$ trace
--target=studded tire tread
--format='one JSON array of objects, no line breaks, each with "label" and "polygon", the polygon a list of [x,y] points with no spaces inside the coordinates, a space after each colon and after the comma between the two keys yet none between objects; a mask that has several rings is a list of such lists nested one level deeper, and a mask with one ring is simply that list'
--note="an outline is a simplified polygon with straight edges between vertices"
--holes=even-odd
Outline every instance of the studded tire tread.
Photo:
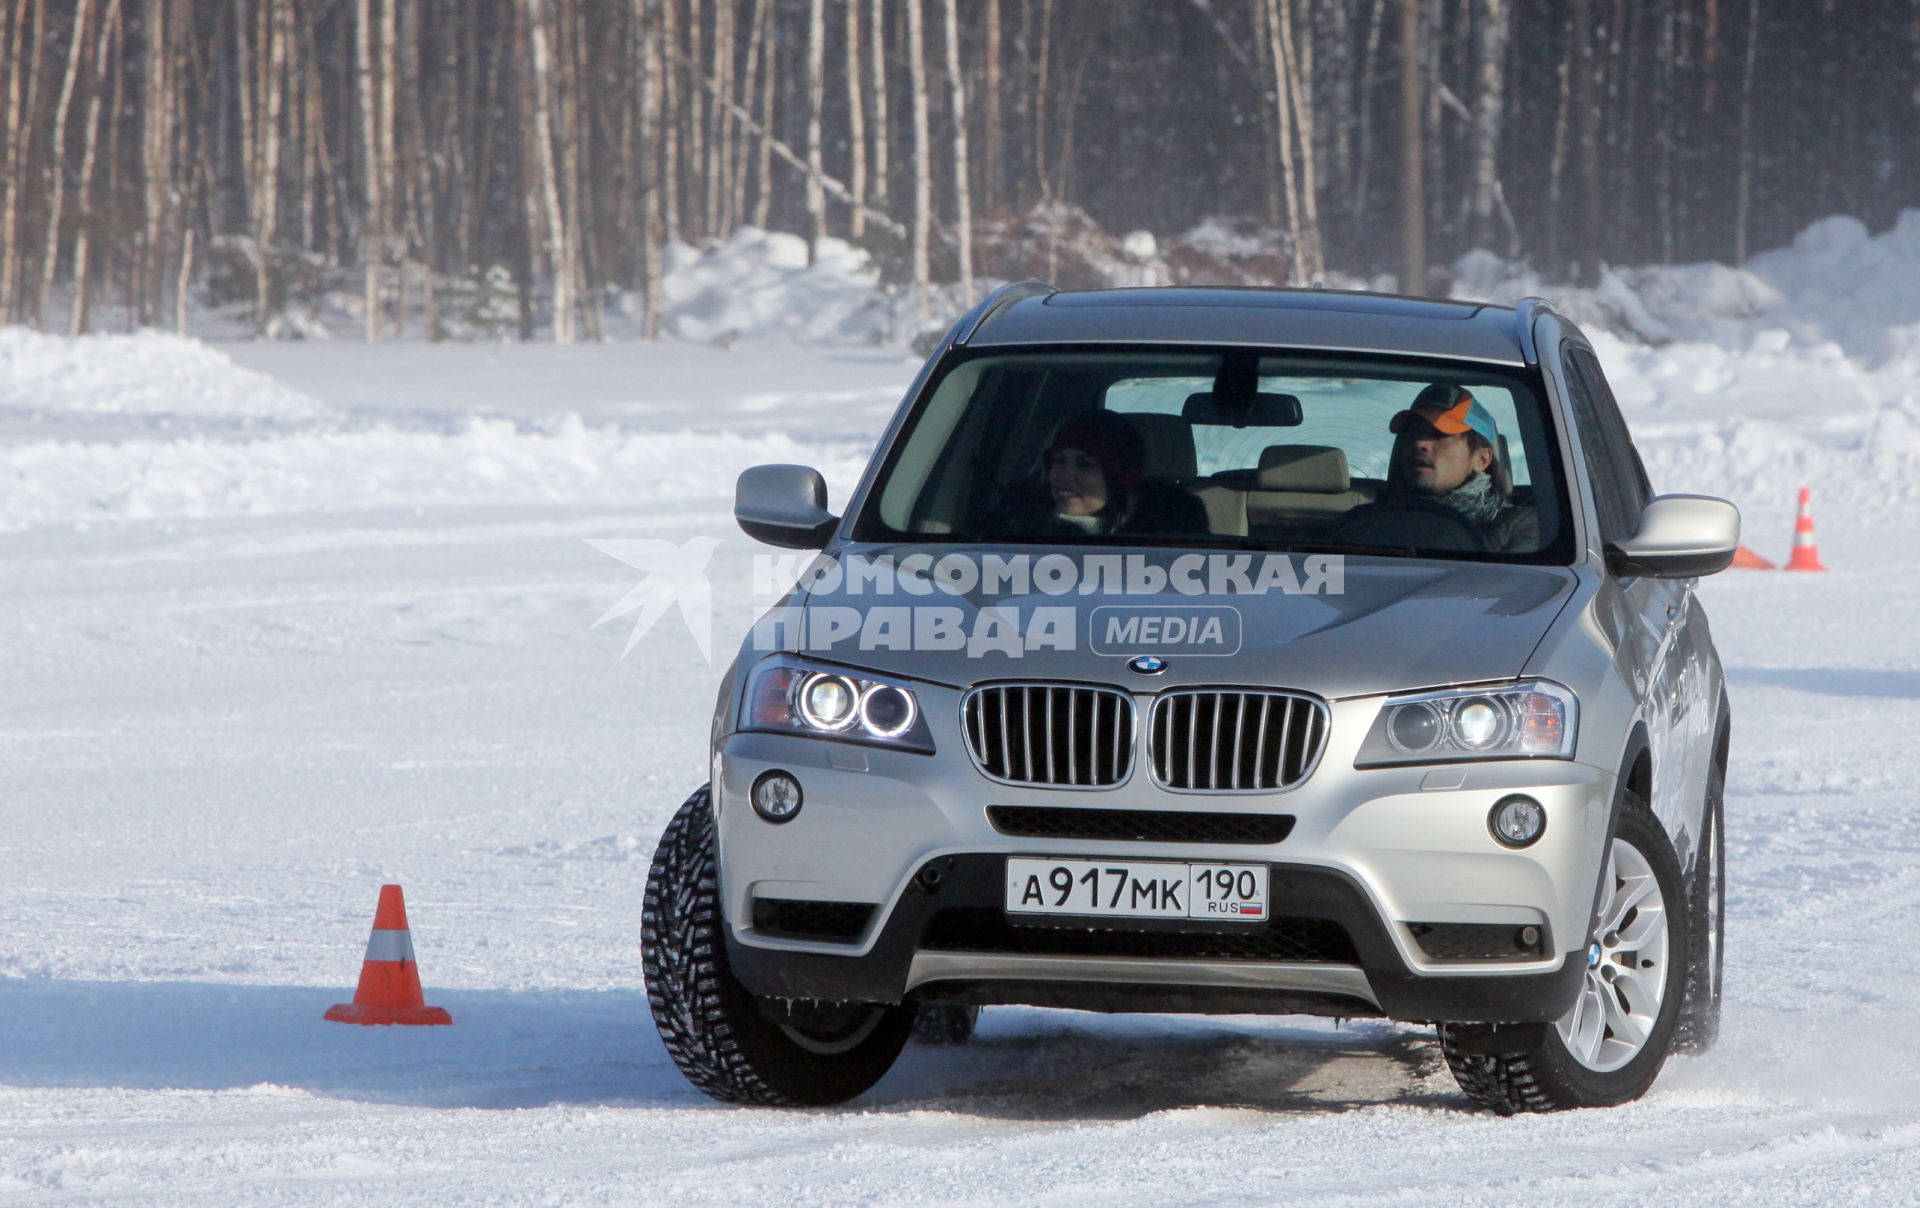
[{"label": "studded tire tread", "polygon": [[911,1011],[893,1007],[872,1034],[851,1051],[827,1055],[805,1050],[768,1019],[762,1005],[735,978],[727,964],[724,923],[721,913],[710,788],[704,785],[687,799],[664,830],[651,865],[643,899],[642,964],[648,999],[664,1049],[691,1084],[721,1102],[767,1106],[821,1106],[843,1102],[868,1090],[890,1067],[905,1043],[912,1021]]},{"label": "studded tire tread", "polygon": [[[1685,998],[1674,1039],[1674,1052],[1699,1056],[1711,1050],[1718,1038],[1723,995],[1725,906],[1724,763],[1717,757],[1710,771],[1702,837],[1696,862],[1705,861],[1706,877],[1696,870],[1688,901],[1690,928],[1688,945]],[[1716,946],[1709,932],[1716,918],[1713,898],[1718,897],[1717,920],[1722,933]]]},{"label": "studded tire tread", "polygon": [[[1672,963],[1662,1017],[1643,1052],[1622,1069],[1602,1074],[1580,1066],[1566,1050],[1553,1025],[1438,1024],[1437,1031],[1442,1053],[1459,1088],[1476,1106],[1502,1116],[1614,1105],[1639,1098],[1651,1084],[1673,1046],[1685,984],[1684,960]],[[1667,902],[1683,902],[1677,861],[1668,838],[1641,796],[1625,789],[1613,835],[1628,840],[1665,873]],[[1687,952],[1691,928],[1684,924],[1680,935],[1669,935],[1670,952]]]}]

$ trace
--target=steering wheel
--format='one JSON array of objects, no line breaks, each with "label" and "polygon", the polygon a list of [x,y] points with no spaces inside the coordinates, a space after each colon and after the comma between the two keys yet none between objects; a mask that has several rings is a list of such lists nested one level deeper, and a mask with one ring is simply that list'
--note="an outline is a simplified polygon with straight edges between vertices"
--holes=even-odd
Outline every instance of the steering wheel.
[{"label": "steering wheel", "polygon": [[1391,502],[1381,501],[1359,507],[1330,534],[1333,540],[1359,544],[1473,552],[1490,552],[1491,547],[1483,530],[1470,518],[1439,500],[1416,496],[1404,496]]}]

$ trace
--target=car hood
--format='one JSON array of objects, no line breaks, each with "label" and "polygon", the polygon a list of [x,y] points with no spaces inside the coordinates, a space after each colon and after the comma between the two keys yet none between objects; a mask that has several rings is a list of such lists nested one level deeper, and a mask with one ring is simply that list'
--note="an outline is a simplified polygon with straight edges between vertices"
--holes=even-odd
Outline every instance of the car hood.
[{"label": "car hood", "polygon": [[[1341,573],[1327,575],[1320,591],[1224,591],[1141,593],[1086,572],[1066,592],[1027,591],[955,594],[920,570],[936,558],[1006,556],[1006,547],[890,545],[840,551],[840,558],[890,559],[900,572],[885,595],[847,575],[831,575],[792,598],[806,616],[806,629],[789,624],[777,646],[886,674],[962,687],[991,680],[1026,679],[1107,682],[1132,688],[1219,685],[1285,687],[1337,698],[1517,677],[1573,591],[1577,577],[1567,568],[1374,557],[1346,557]],[[1225,621],[1227,642],[1210,647],[1133,641],[1151,630],[1113,628],[1113,619],[1156,615]],[[966,647],[942,649],[911,632],[912,612],[939,609],[968,638]],[[1184,551],[1127,551],[1146,566],[1168,571]],[[1286,559],[1302,586],[1312,586],[1310,556],[1261,554],[1253,559]],[[1152,678],[1129,670],[1129,659],[1142,654],[1160,655],[1166,666]],[[1084,571],[1098,559],[1098,550],[1064,552]],[[1056,628],[1036,634],[1037,609],[1071,610],[1049,614]],[[820,639],[831,628],[844,633],[829,644]],[[1017,640],[1007,637],[1008,619],[1021,629]]]}]

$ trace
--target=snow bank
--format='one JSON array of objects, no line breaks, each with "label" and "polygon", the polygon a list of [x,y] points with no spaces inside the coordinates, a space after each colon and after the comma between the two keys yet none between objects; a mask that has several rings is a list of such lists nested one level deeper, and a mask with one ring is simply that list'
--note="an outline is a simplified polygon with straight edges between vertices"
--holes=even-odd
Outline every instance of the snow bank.
[{"label": "snow bank", "polygon": [[1477,250],[1454,264],[1455,296],[1509,302],[1529,293],[1549,297],[1592,335],[1659,490],[1714,491],[1757,513],[1784,511],[1801,485],[1851,521],[1911,510],[1920,499],[1920,218],[1920,210],[1907,210],[1891,230],[1876,237],[1852,217],[1825,218],[1802,231],[1791,246],[1755,255],[1742,267],[1708,264],[1607,269],[1593,288],[1553,287],[1526,266]]},{"label": "snow bank", "polygon": [[0,530],[108,520],[261,515],[451,504],[604,503],[617,506],[710,504],[715,489],[749,466],[769,461],[814,464],[843,492],[859,475],[869,443],[839,440],[807,441],[780,434],[751,437],[688,431],[642,431],[586,427],[576,414],[563,413],[539,426],[528,426],[505,419],[472,417],[442,429],[408,430],[382,425],[356,431],[311,431],[247,441],[209,439],[31,442],[0,449]]},{"label": "snow bank", "polygon": [[[571,409],[518,418],[469,412],[448,417],[402,410],[345,412],[234,363],[203,343],[158,333],[72,340],[9,329],[0,339],[0,531],[116,520],[174,519],[463,504],[605,501],[617,505],[710,503],[714,490],[753,463],[796,460],[819,466],[843,497],[863,464],[872,433],[815,433],[776,430],[747,433],[604,420],[589,424]],[[740,413],[779,406],[785,397],[816,409],[834,407],[837,396],[767,395],[737,400]]]},{"label": "snow bank", "polygon": [[200,342],[151,331],[128,335],[100,335],[72,339],[40,334],[23,328],[0,328],[0,414],[16,419],[80,413],[154,417],[167,416],[264,420],[308,420],[326,414],[327,407],[264,376],[234,365],[225,355]]},{"label": "snow bank", "polygon": [[792,342],[823,341],[870,344],[889,338],[893,330],[893,313],[880,288],[879,274],[867,252],[837,238],[823,238],[816,243],[814,263],[808,264],[807,241],[794,235],[743,226],[725,241],[703,252],[681,243],[667,248],[663,284],[663,331],[674,337],[693,341],[730,343],[743,336]]}]

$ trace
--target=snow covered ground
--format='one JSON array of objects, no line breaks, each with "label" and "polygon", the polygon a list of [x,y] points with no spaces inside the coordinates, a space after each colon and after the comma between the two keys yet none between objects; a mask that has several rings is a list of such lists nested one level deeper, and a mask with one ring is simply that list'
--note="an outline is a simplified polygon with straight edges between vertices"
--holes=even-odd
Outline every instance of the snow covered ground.
[{"label": "snow covered ground", "polygon": [[[915,366],[902,354],[855,346],[364,347],[353,343],[208,346],[156,336],[70,342],[0,331],[0,1050],[0,1202],[1250,1202],[1383,1203],[1906,1202],[1920,1183],[1920,1097],[1910,1072],[1920,975],[1903,960],[1920,906],[1920,631],[1918,341],[1866,344],[1783,325],[1602,349],[1662,489],[1728,492],[1749,512],[1749,544],[1783,558],[1796,487],[1813,485],[1827,576],[1727,573],[1702,587],[1731,680],[1737,726],[1729,802],[1728,1017],[1715,1054],[1672,1062],[1646,1100],[1617,1110],[1503,1121],[1467,1113],[1425,1032],[1387,1024],[987,1011],[978,1041],[962,1050],[913,1049],[872,1094],[841,1110],[777,1112],[720,1108],[683,1082],[656,1042],[641,986],[636,921],[654,836],[701,773],[706,716],[719,673],[671,617],[624,661],[622,625],[590,628],[635,577],[588,539],[718,537],[715,654],[724,659],[750,618],[747,543],[729,518],[733,475],[755,461],[820,464],[840,501]],[[453,1012],[452,1029],[360,1029],[321,1022],[324,1008],[350,996],[379,884],[404,883],[429,1001]]]}]

